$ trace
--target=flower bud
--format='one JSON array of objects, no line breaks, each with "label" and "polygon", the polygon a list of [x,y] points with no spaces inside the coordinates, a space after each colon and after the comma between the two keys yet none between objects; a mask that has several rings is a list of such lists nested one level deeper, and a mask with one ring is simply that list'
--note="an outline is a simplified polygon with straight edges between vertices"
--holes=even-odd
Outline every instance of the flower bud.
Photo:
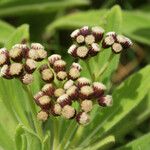
[{"label": "flower bud", "polygon": [[70,99],[74,100],[74,99],[78,98],[78,88],[74,85],[72,86],[68,89],[67,89],[66,93],[70,98]]},{"label": "flower bud", "polygon": [[61,95],[61,96],[57,98],[57,103],[58,103],[62,106],[60,107],[64,107],[66,105],[71,105],[72,103],[68,95],[66,94],[65,94]]},{"label": "flower bud", "polygon": [[54,94],[55,89],[51,83],[49,83],[45,84],[42,88],[42,90],[46,95],[50,96],[53,96]]},{"label": "flower bud", "polygon": [[71,38],[75,39],[80,33],[80,31],[81,30],[77,29],[73,31],[70,36],[71,36]]},{"label": "flower bud", "polygon": [[42,96],[38,99],[38,103],[37,103],[41,108],[45,109],[49,109],[51,104],[50,101],[51,103],[51,99],[48,97],[50,96],[44,95]]},{"label": "flower bud", "polygon": [[59,71],[56,75],[57,79],[61,81],[65,80],[67,77],[67,73],[64,71]]},{"label": "flower bud", "polygon": [[91,33],[89,36],[88,34],[85,38],[85,43],[88,45],[90,45],[95,42],[95,38]]},{"label": "flower bud", "polygon": [[107,36],[103,39],[102,44],[103,49],[104,48],[108,48],[112,46],[114,44],[115,40],[113,36],[109,35],[110,36]]},{"label": "flower bud", "polygon": [[61,60],[61,55],[55,54],[54,54],[50,56],[49,55],[48,59],[50,66],[53,66],[55,62],[55,61],[60,60]]},{"label": "flower bud", "polygon": [[93,107],[93,102],[90,100],[83,100],[81,103],[81,108],[85,113],[86,111],[86,113],[91,111]]},{"label": "flower bud", "polygon": [[8,50],[7,52],[6,48],[1,48],[0,51],[0,67],[1,67],[6,64],[10,64]]},{"label": "flower bud", "polygon": [[23,57],[23,52],[21,44],[16,44],[16,46],[15,44],[9,52],[9,55],[11,59],[15,62],[21,62]]},{"label": "flower bud", "polygon": [[75,68],[79,70],[80,72],[82,69],[82,68],[80,64],[78,63],[73,62],[71,66],[71,68]]},{"label": "flower bud", "polygon": [[98,99],[98,101],[99,105],[103,107],[108,106],[112,106],[113,102],[112,96],[110,95],[105,95],[107,96],[103,96]]},{"label": "flower bud", "polygon": [[77,81],[77,85],[80,89],[83,85],[84,86],[88,85],[88,87],[91,83],[92,82],[88,79],[84,77],[80,77],[80,79],[79,77]]},{"label": "flower bud", "polygon": [[89,57],[88,56],[89,49],[85,46],[79,46],[76,51],[76,53],[77,57],[78,57],[82,59]]},{"label": "flower bud", "polygon": [[74,44],[70,46],[68,50],[68,54],[69,54],[74,57],[77,57],[77,46]]},{"label": "flower bud", "polygon": [[55,60],[54,67],[54,71],[57,72],[61,71],[65,71],[66,63],[64,60],[57,60],[56,62]]},{"label": "flower bud", "polygon": [[106,35],[107,36],[112,36],[115,40],[117,35],[114,31],[109,31],[111,32],[107,32]]},{"label": "flower bud", "polygon": [[77,114],[76,119],[78,123],[82,125],[87,125],[85,124],[89,123],[90,119],[90,116],[85,112],[81,112]]},{"label": "flower bud", "polygon": [[71,106],[67,105],[63,107],[62,110],[62,116],[67,119],[73,119],[75,117],[76,113],[75,109]]},{"label": "flower bud", "polygon": [[102,83],[98,82],[94,82],[92,86],[94,91],[94,94],[93,94],[95,98],[97,98],[103,95],[106,89],[106,86]]},{"label": "flower bud", "polygon": [[31,74],[32,73],[36,70],[37,67],[36,62],[35,60],[31,59],[27,59],[25,63],[25,66],[24,67],[26,72]]},{"label": "flower bud", "polygon": [[43,70],[48,69],[49,69],[49,66],[46,64],[44,64],[40,66],[39,70],[40,74]]},{"label": "flower bud", "polygon": [[17,77],[23,74],[23,65],[20,63],[14,63],[10,65],[9,72],[11,76]]},{"label": "flower bud", "polygon": [[5,64],[5,65],[2,66],[0,73],[0,77],[3,77],[7,79],[12,79],[13,77],[10,73],[10,66],[9,66]]},{"label": "flower bud", "polygon": [[46,111],[42,110],[39,112],[38,111],[37,118],[38,120],[45,121],[48,119],[48,113]]},{"label": "flower bud", "polygon": [[39,103],[39,98],[43,96],[44,96],[44,92],[42,91],[40,91],[34,95],[34,99],[36,104],[38,105]]},{"label": "flower bud", "polygon": [[57,98],[64,94],[65,94],[65,90],[61,88],[59,88],[54,91],[54,96]]},{"label": "flower bud", "polygon": [[80,72],[76,67],[75,69],[74,67],[70,69],[68,74],[68,78],[74,80],[78,79],[80,76]]},{"label": "flower bud", "polygon": [[93,88],[91,86],[85,85],[87,86],[83,86],[80,88],[80,92],[79,97],[84,100],[85,99],[91,99],[93,95]]},{"label": "flower bud", "polygon": [[51,111],[52,115],[57,116],[61,115],[62,108],[61,108],[60,104],[56,103],[58,104],[54,104],[51,108]]},{"label": "flower bud", "polygon": [[40,49],[44,49],[44,46],[39,43],[31,43],[31,49],[35,49],[36,50]]},{"label": "flower bud", "polygon": [[64,85],[64,89],[66,90],[70,88],[70,87],[74,85],[74,81],[70,79],[70,80],[67,81]]},{"label": "flower bud", "polygon": [[84,36],[86,36],[90,34],[90,31],[88,26],[85,26],[80,29],[80,34]]},{"label": "flower bud", "polygon": [[79,35],[76,37],[76,41],[79,45],[80,44],[84,43],[84,39],[85,40],[83,35]]},{"label": "flower bud", "polygon": [[22,75],[20,79],[21,79],[21,82],[27,85],[32,83],[34,79],[33,75],[32,74],[24,73],[26,74]]},{"label": "flower bud", "polygon": [[118,43],[114,43],[112,46],[112,51],[117,54],[121,52],[123,49],[122,45]]},{"label": "flower bud", "polygon": [[90,47],[89,50],[89,54],[92,56],[98,55],[97,54],[100,50],[100,48],[98,44],[97,43],[93,43]]},{"label": "flower bud", "polygon": [[102,28],[98,26],[94,26],[96,27],[92,27],[91,31],[92,29],[92,34],[93,34],[95,38],[95,42],[100,42],[102,40],[105,30]]}]

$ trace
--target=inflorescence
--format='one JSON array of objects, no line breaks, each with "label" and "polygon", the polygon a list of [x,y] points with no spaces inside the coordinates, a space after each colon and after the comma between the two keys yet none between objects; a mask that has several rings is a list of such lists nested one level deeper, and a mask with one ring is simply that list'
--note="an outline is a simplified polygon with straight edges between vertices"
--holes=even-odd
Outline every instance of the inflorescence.
[{"label": "inflorescence", "polygon": [[[38,112],[37,117],[39,120],[46,121],[50,115],[56,117],[61,116],[67,119],[75,119],[78,123],[83,125],[88,123],[90,120],[90,113],[93,109],[93,105],[97,103],[102,107],[111,106],[113,101],[111,95],[106,95],[106,87],[103,83],[99,82],[93,82],[89,79],[80,75],[82,70],[82,68],[79,63],[73,62],[69,68],[67,66],[67,62],[62,59],[60,55],[54,54],[48,57],[48,62],[40,66],[38,70],[40,71],[41,78],[44,82],[44,84],[40,91],[34,95],[34,99],[36,104],[40,107],[40,111]],[[71,33],[71,37],[75,43],[68,49],[68,53],[75,58],[85,59],[97,55],[102,49],[111,48],[113,53],[117,54],[130,47],[132,44],[131,40],[126,37],[122,35],[117,34],[114,32],[109,32],[105,34],[105,30],[98,26],[90,28],[88,26],[84,26],[83,28],[77,29]],[[41,61],[47,57],[47,53],[42,45],[38,43],[32,43],[29,48],[26,44],[15,44],[9,52],[4,48],[0,49],[0,57],[1,77],[8,79],[19,78],[22,83],[27,84],[32,83],[33,79],[33,73],[37,68],[37,62]],[[102,46],[100,48],[100,42]]]}]

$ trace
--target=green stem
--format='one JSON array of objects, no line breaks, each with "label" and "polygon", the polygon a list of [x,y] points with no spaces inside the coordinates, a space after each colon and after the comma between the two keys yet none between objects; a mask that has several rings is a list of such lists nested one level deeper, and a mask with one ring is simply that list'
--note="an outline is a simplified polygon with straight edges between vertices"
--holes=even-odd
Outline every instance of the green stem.
[{"label": "green stem", "polygon": [[93,82],[95,78],[94,73],[92,73],[92,69],[90,65],[90,59],[87,59],[85,62],[87,68],[90,74],[90,76],[92,80]]},{"label": "green stem", "polygon": [[108,60],[103,66],[99,72],[97,73],[96,77],[96,81],[100,78],[107,69],[109,66],[109,65],[114,57],[114,56],[113,52],[108,59]]},{"label": "green stem", "polygon": [[57,118],[55,118],[53,119],[54,123],[54,127],[53,125],[54,129],[54,135],[53,139],[54,137],[53,142],[53,150],[57,150],[57,147],[59,143],[59,137],[58,130],[59,132],[58,126],[59,128],[58,123],[58,122]]},{"label": "green stem", "polygon": [[31,92],[26,85],[22,85],[25,92],[27,93],[28,97],[28,101],[32,112],[32,116],[36,131],[41,138],[43,137],[43,132],[41,127],[40,124],[36,118],[36,109],[35,105],[33,101],[33,97]]}]

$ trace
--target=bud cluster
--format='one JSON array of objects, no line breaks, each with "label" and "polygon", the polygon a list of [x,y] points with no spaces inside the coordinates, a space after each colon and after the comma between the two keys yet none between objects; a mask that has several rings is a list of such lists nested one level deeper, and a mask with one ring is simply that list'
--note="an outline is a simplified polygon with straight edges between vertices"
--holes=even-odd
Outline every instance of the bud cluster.
[{"label": "bud cluster", "polygon": [[0,72],[0,76],[7,79],[18,78],[19,78],[22,83],[24,84],[28,84],[32,83],[33,79],[34,79],[33,74],[37,67],[37,61],[40,61],[47,57],[47,53],[42,45],[38,43],[32,43],[30,48],[25,44],[15,44],[9,51],[5,48],[1,48],[0,51],[0,65],[1,69]]},{"label": "bud cluster", "polygon": [[[93,83],[87,78],[79,76],[82,69],[81,66],[77,63],[72,63],[69,69],[67,70],[66,66],[66,62],[62,59],[60,55],[54,54],[55,55],[51,55],[48,59],[49,64],[45,64],[41,66],[39,70],[41,74],[43,81],[45,81],[46,82],[39,92],[35,94],[34,98],[35,102],[41,109],[38,113],[36,117],[40,120],[45,121],[51,116],[61,116],[67,119],[75,119],[78,123],[83,125],[88,123],[90,120],[90,113],[93,109],[93,105],[97,102],[99,105],[103,107],[112,105],[112,97],[109,95],[105,95],[106,87],[105,85],[99,82],[93,82]],[[74,107],[74,103],[78,103],[79,107],[79,108]],[[54,84],[55,80],[57,84]]]},{"label": "bud cluster", "polygon": [[68,53],[72,55],[72,56],[76,58],[77,57],[83,59],[88,57],[95,56],[100,50],[99,44],[101,41],[103,37],[104,33],[105,32],[103,28],[97,26],[90,28],[87,26],[85,26],[79,29],[74,30],[71,34],[71,38],[73,39],[74,43],[68,50]]},{"label": "bud cluster", "polygon": [[99,45],[102,40],[102,48],[107,48],[111,47],[112,51],[115,53],[119,53],[123,50],[129,48],[132,44],[131,40],[126,37],[122,35],[117,35],[114,31],[106,33],[105,38],[104,35],[105,30],[102,28],[97,26],[95,27],[90,28],[87,26],[82,27],[82,28],[74,30],[71,34],[71,38],[72,38],[74,42],[73,45],[70,46],[68,50],[68,53],[74,57],[77,58],[86,59],[84,58],[91,57],[97,55],[100,51],[101,49]]}]

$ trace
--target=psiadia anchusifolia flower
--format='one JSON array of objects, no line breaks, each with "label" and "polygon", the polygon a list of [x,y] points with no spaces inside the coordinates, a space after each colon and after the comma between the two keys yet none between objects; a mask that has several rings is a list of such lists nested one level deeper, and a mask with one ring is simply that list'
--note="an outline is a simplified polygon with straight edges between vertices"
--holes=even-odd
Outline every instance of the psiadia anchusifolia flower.
[{"label": "psiadia anchusifolia flower", "polygon": [[1,67],[6,64],[10,64],[9,55],[8,50],[7,52],[6,48],[1,48],[0,51],[0,67]]}]

